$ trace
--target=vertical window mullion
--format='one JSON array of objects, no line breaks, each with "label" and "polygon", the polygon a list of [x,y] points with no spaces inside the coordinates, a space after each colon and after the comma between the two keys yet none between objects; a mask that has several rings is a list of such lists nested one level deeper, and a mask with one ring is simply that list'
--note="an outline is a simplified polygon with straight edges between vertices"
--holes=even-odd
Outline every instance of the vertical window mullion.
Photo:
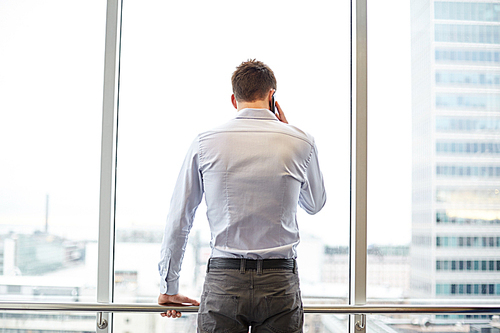
[{"label": "vertical window mullion", "polygon": [[[121,24],[121,0],[107,0],[107,6],[104,69],[103,104],[100,187],[99,220],[97,290],[97,303],[113,303],[114,252],[114,224],[116,169],[116,145],[118,98],[119,68],[119,49],[121,34],[120,28]],[[96,327],[96,332],[112,332],[112,313],[104,313],[102,318],[108,322],[105,328]]]},{"label": "vertical window mullion", "polygon": [[[351,220],[350,254],[350,290],[349,301],[350,305],[364,305],[366,301],[366,270],[367,248],[367,128],[367,0],[356,0],[351,4],[355,7],[351,9],[351,62],[352,66],[351,85],[352,102],[351,109]],[[350,332],[366,332],[365,322],[360,315],[352,315],[350,319]],[[362,327],[356,326],[357,322],[362,323]]]}]

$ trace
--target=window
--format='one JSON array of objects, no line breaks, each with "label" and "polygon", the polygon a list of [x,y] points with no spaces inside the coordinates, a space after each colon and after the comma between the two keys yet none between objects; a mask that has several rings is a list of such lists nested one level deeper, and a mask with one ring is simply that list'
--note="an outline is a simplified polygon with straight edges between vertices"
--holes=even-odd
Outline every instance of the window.
[{"label": "window", "polygon": [[497,110],[500,105],[500,97],[495,95],[490,95],[454,94],[436,93],[435,105],[437,109],[446,109],[469,110],[499,111]]},{"label": "window", "polygon": [[[278,84],[276,98],[285,111],[289,122],[313,135],[317,145],[329,200],[322,212],[312,217],[299,211],[297,219],[301,234],[301,243],[297,249],[301,278],[302,294],[305,301],[319,295],[315,286],[324,285],[322,294],[337,303],[346,303],[349,285],[348,257],[349,223],[331,224],[330,218],[349,221],[349,197],[350,149],[350,74],[349,3],[338,4],[316,1],[305,6],[283,1],[272,3],[227,2],[131,0],[124,3],[120,77],[120,101],[117,160],[116,230],[115,271],[128,271],[138,266],[137,280],[115,281],[116,302],[155,302],[159,293],[157,264],[165,221],[178,172],[188,148],[197,135],[229,121],[237,115],[231,103],[231,74],[240,63],[254,57],[266,63],[274,70]],[[210,252],[210,233],[206,216],[206,207],[203,199],[190,232],[180,276],[180,291],[199,299]],[[336,97],[338,104],[326,108],[318,98],[316,106],[307,98],[296,98],[307,91]],[[317,109],[326,114],[337,114],[335,124],[316,121],[308,110]],[[271,32],[273,37],[260,43],[243,42]],[[262,6],[266,6],[266,12],[273,12],[273,19],[261,15]],[[147,258],[139,258],[133,255],[139,251],[147,253]],[[337,153],[331,154],[328,148],[333,145],[338,146]],[[227,6],[231,11],[242,15],[228,15]],[[320,86],[319,90],[311,86],[310,81]],[[126,315],[114,314],[122,319]]]},{"label": "window", "polygon": [[[0,174],[0,286],[3,301],[50,302],[96,302],[96,274],[99,209],[99,184],[102,114],[103,60],[105,35],[106,2],[51,1],[43,2],[27,0],[19,2],[1,2],[0,7],[0,73]],[[31,327],[59,327],[63,320],[69,330],[79,331],[88,326],[95,327],[95,314],[75,316],[46,315],[40,318],[35,312],[3,314],[0,329],[10,329],[4,325],[11,320],[30,323]]]},{"label": "window", "polygon": [[436,77],[435,81],[437,85],[442,86],[454,87],[455,86],[472,86],[470,87],[492,86],[496,85],[500,83],[500,75],[492,73],[470,72],[460,72],[444,71],[436,72]]},{"label": "window", "polygon": [[500,31],[498,26],[468,25],[446,24],[435,24],[435,42],[472,43],[496,44],[500,43],[499,34]]},{"label": "window", "polygon": [[[369,6],[370,16],[370,125],[369,214],[368,299],[376,302],[380,296],[406,300],[445,297],[499,295],[499,285],[490,284],[500,261],[495,255],[483,256],[493,246],[500,246],[498,232],[476,236],[466,232],[488,226],[489,230],[499,227],[498,202],[491,178],[500,176],[500,145],[493,139],[499,129],[497,117],[500,101],[494,90],[500,83],[500,77],[493,67],[500,64],[498,14],[497,3],[448,2],[398,4],[390,9],[402,14],[388,22],[385,6]],[[302,249],[313,254],[301,267],[305,296],[333,294],[337,302],[346,303],[348,278],[335,276],[338,271],[347,272],[348,226],[338,222],[349,220],[349,159],[348,136],[350,103],[348,52],[338,51],[349,48],[348,3],[327,7],[323,1],[300,6],[290,3],[266,4],[274,20],[255,15],[273,35],[262,49],[235,47],[233,42],[259,25],[243,25],[233,16],[220,14],[215,3],[125,1],[120,88],[120,118],[116,214],[116,301],[153,302],[157,292],[156,254],[167,205],[178,166],[193,135],[227,119],[223,112],[232,113],[230,106],[218,116],[207,112],[185,113],[186,100],[197,111],[200,104],[223,105],[227,100],[198,88],[230,87],[229,82],[215,78],[220,71],[232,72],[236,63],[247,57],[263,58],[279,73],[280,101],[294,100],[294,106],[285,108],[290,120],[316,136],[328,189],[334,188],[320,223],[314,218],[314,228],[335,230],[317,235],[307,235],[313,224],[307,216],[298,216],[303,223]],[[0,55],[0,110],[0,137],[10,145],[1,146],[0,181],[0,208],[0,228],[21,226],[28,236],[14,229],[15,237],[0,229],[0,256],[12,259],[13,248],[20,247],[18,264],[3,260],[0,265],[2,284],[8,274],[38,279],[38,274],[82,278],[78,285],[11,284],[1,290],[42,300],[71,301],[95,301],[95,264],[83,274],[77,270],[94,263],[97,255],[97,234],[102,95],[102,65],[105,7],[104,2],[84,4],[58,0],[42,4],[28,0],[0,4],[0,41],[5,50]],[[182,275],[200,280],[207,255],[206,231],[195,221]],[[300,82],[323,82],[302,90],[288,70],[290,53],[296,62],[308,62]],[[93,315],[68,315],[56,320],[54,315],[37,314],[36,319],[91,323],[89,331],[95,328]],[[198,72],[200,56],[214,67],[198,82],[175,71]],[[315,106],[302,95],[329,96],[338,106]],[[318,121],[318,117],[299,111],[308,109],[335,115],[335,122]],[[438,320],[490,320],[490,316],[442,316]],[[114,326],[132,324],[136,319],[116,314]],[[251,6],[239,11],[232,2],[232,10],[245,15],[260,14]],[[26,319],[23,314],[2,314],[2,319]],[[134,262],[137,252],[152,254],[139,263]],[[443,271],[438,282],[432,273],[434,264]],[[460,274],[471,275],[467,282],[448,278]],[[392,101],[387,105],[387,87],[391,87]],[[419,227],[419,236],[412,235],[412,224]],[[198,221],[203,219],[203,207],[199,207]],[[462,272],[466,257],[466,267],[477,272]],[[326,284],[329,288],[306,288]],[[184,286],[197,284],[187,279]],[[309,25],[304,18],[316,18]]]}]

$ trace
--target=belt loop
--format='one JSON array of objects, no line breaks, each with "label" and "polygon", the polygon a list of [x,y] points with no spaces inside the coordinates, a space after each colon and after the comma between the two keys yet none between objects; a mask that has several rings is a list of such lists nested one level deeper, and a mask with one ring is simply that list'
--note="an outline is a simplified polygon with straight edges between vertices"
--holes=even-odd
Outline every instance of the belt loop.
[{"label": "belt loop", "polygon": [[263,271],[263,259],[257,259],[257,275],[262,275]]},{"label": "belt loop", "polygon": [[296,274],[297,274],[297,266],[296,259],[293,259],[293,273]]},{"label": "belt loop", "polygon": [[245,274],[246,268],[246,258],[241,258],[240,263],[240,272],[241,274]]},{"label": "belt loop", "polygon": [[210,259],[209,259],[207,264],[206,273],[209,273]]}]

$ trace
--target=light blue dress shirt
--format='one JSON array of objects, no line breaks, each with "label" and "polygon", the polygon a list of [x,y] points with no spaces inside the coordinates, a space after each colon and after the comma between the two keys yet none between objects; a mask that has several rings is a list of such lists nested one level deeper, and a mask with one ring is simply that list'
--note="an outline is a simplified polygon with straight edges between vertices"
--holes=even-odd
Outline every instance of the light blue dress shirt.
[{"label": "light blue dress shirt", "polygon": [[177,294],[179,289],[179,274],[189,232],[192,226],[196,210],[204,194],[207,208],[207,216],[211,232],[211,257],[262,259],[277,258],[296,258],[296,248],[299,242],[299,230],[296,217],[298,205],[311,215],[321,210],[326,200],[323,178],[319,166],[317,152],[313,137],[293,126],[281,122],[268,109],[244,109],[239,111],[236,117],[224,125],[199,135],[189,149],[178,177],[171,202],[161,249],[161,259],[158,266],[161,277],[160,293],[172,295]]}]

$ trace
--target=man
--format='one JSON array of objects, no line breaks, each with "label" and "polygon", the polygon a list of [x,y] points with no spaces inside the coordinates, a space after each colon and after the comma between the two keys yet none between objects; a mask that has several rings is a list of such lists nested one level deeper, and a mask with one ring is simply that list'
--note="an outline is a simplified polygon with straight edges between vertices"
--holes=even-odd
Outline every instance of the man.
[{"label": "man", "polygon": [[[273,71],[261,61],[251,60],[241,64],[232,75],[232,104],[238,111],[236,118],[217,128],[199,135],[192,144],[184,161],[173,195],[164,235],[159,266],[161,287],[158,303],[164,305],[200,305],[198,317],[198,332],[247,332],[250,325],[253,332],[302,332],[303,313],[296,262],[296,248],[299,242],[299,232],[296,218],[297,204],[310,214],[318,213],[325,204],[326,196],[313,137],[288,123],[281,107],[276,102],[277,114],[272,113],[276,81]],[[210,226],[212,251],[200,303],[179,293],[179,273],[188,235],[198,206],[204,193],[206,202],[208,222]],[[167,311],[163,316],[180,317],[180,311]]]}]

